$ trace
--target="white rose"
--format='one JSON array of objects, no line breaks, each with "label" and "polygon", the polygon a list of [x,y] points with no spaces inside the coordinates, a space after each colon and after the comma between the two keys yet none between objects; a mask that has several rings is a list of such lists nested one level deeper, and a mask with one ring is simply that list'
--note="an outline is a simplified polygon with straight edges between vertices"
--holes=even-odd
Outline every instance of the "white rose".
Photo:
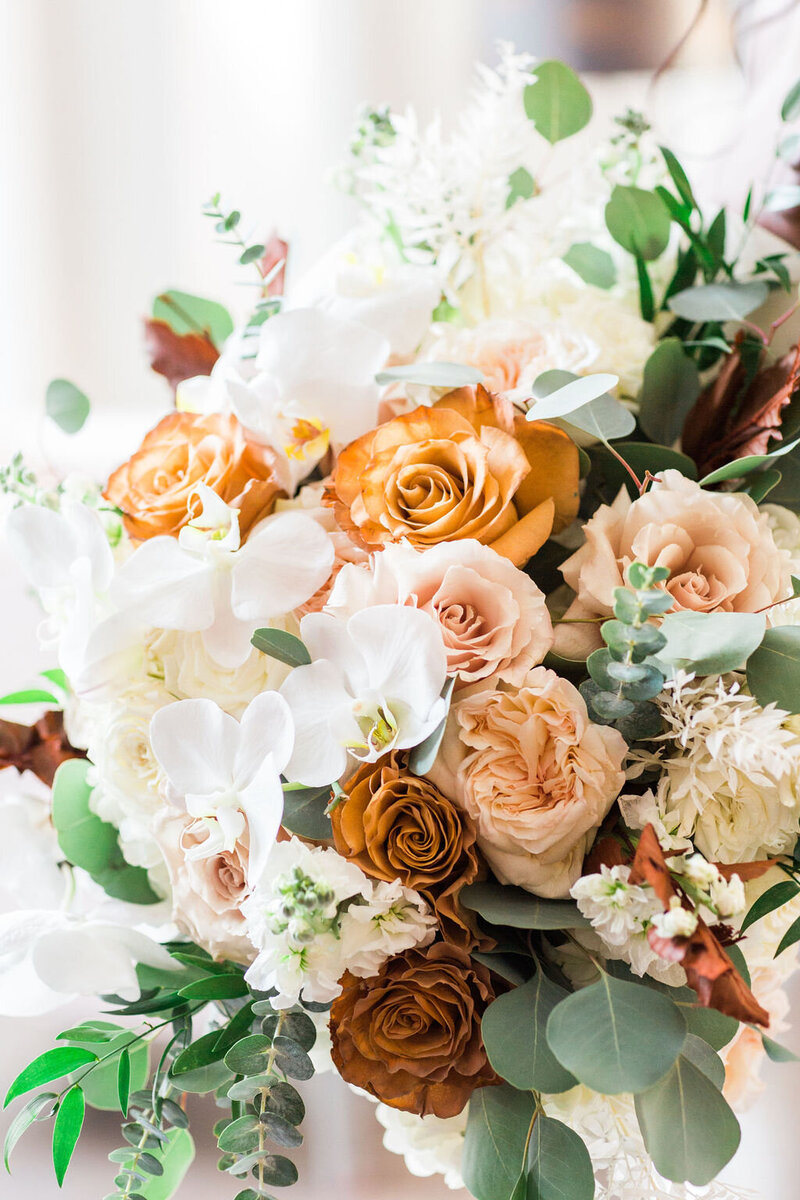
[{"label": "white rose", "polygon": [[[176,631],[162,631],[155,637],[151,649],[163,673],[164,686],[171,699],[209,699],[238,720],[250,702],[262,692],[277,690],[289,674],[290,668],[277,660],[253,648],[244,662],[235,668],[222,667],[207,653],[202,634]],[[290,618],[285,622],[273,622],[274,627],[295,630],[296,626]]]}]

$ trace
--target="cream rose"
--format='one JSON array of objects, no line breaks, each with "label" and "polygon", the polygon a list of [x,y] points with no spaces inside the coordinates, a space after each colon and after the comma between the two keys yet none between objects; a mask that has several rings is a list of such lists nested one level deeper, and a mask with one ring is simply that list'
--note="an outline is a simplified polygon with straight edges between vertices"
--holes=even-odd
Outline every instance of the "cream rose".
[{"label": "cream rose", "polygon": [[[177,631],[160,631],[150,644],[150,653],[156,669],[162,674],[169,700],[203,698],[212,700],[231,715],[239,719],[251,700],[264,691],[278,690],[290,672],[289,667],[253,648],[243,664],[234,668],[221,667],[207,652],[202,634]],[[277,628],[287,626],[292,633],[298,629],[290,617],[287,622],[273,622]]]},{"label": "cream rose", "polygon": [[414,605],[429,613],[438,624],[446,652],[448,673],[470,683],[496,675],[510,683],[521,683],[530,668],[542,661],[553,642],[552,626],[543,593],[528,576],[490,548],[472,540],[444,543],[418,553],[407,542],[389,546],[373,557],[369,566],[346,565],[340,572],[327,607],[336,614],[348,615],[372,603]]},{"label": "cream rose", "polygon": [[247,866],[247,849],[238,841],[232,851],[222,850],[210,858],[195,858],[187,855],[187,851],[205,841],[207,834],[201,821],[195,821],[185,813],[170,809],[160,814],[155,823],[154,831],[164,858],[172,887],[173,920],[188,935],[215,958],[250,963],[255,956],[255,950],[246,934],[241,905],[249,893],[246,882]]},{"label": "cream rose", "polygon": [[519,688],[474,687],[453,705],[442,751],[430,777],[463,806],[478,826],[478,844],[501,882],[515,884],[542,896],[565,897],[580,874],[583,860],[601,823],[623,785],[626,742],[616,730],[590,722],[583,699],[573,685],[545,667],[535,667]]},{"label": "cream rose", "polygon": [[[602,505],[585,526],[585,543],[560,568],[576,597],[564,616],[571,620],[613,615],[614,589],[623,585],[626,569],[634,560],[666,567],[672,572],[664,585],[674,599],[673,610],[755,612],[790,594],[788,554],[777,547],[768,518],[747,494],[708,492],[676,470],[666,470],[644,495],[633,501],[624,487],[611,506]],[[557,652],[579,658],[601,644],[598,624],[560,625],[556,638]]]}]

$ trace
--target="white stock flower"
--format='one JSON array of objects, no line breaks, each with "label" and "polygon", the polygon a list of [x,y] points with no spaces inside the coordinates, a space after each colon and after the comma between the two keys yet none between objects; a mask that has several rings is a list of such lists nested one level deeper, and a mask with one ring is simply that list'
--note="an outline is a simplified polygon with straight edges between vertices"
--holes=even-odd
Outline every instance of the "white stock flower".
[{"label": "white stock flower", "polygon": [[461,1162],[468,1111],[468,1107],[455,1117],[441,1118],[434,1115],[419,1116],[378,1103],[374,1113],[384,1129],[383,1144],[385,1149],[404,1158],[406,1167],[412,1176],[425,1178],[439,1174],[443,1176],[445,1185],[452,1190],[463,1189],[464,1185],[461,1173]]},{"label": "white stock flower", "polygon": [[685,973],[681,967],[665,961],[651,948],[647,936],[648,929],[663,908],[651,887],[634,885],[629,882],[630,867],[621,864],[610,868],[603,865],[600,872],[581,877],[572,887],[571,893],[583,915],[590,919],[593,931],[581,929],[574,931],[576,939],[591,950],[598,950],[609,959],[626,961],[637,976],[649,975],[668,984],[677,986],[685,982]]},{"label": "white stock flower", "polygon": [[296,730],[295,745],[286,773],[294,781],[313,786],[328,784],[342,776],[351,758],[371,762],[394,749],[406,749],[421,743],[446,715],[446,702],[440,697],[446,676],[446,657],[436,622],[426,613],[414,608],[392,605],[377,605],[356,613],[346,623],[326,613],[312,613],[304,617],[299,628],[313,660],[310,664],[295,668],[280,690],[292,712]]},{"label": "white stock flower", "polygon": [[[742,678],[734,674],[698,680],[681,672],[668,683],[657,701],[668,725],[660,755],[637,755],[662,771],[654,798],[662,826],[672,835],[672,848],[678,839],[690,839],[709,861],[731,864],[759,859],[790,851],[800,830],[800,734],[793,725],[794,719],[772,705],[762,708],[754,698],[742,691]],[[620,803],[627,822],[637,828],[645,815],[623,797]]]},{"label": "white stock flower", "polygon": [[437,921],[417,893],[398,884],[375,883],[331,848],[308,846],[295,837],[275,845],[265,869],[242,908],[248,935],[259,953],[246,974],[247,981],[258,990],[276,989],[278,994],[270,1000],[275,1008],[292,1007],[301,995],[314,1002],[327,1003],[341,993],[340,979],[346,970],[358,976],[374,975],[387,957],[433,939]]},{"label": "white stock flower", "polygon": [[258,879],[275,841],[283,811],[283,795],[280,776],[291,754],[293,739],[292,722],[288,707],[278,693],[268,692],[254,698],[238,722],[208,699],[178,701],[159,710],[151,720],[150,737],[153,752],[166,777],[168,796],[182,803],[193,822],[187,827],[195,837],[185,848],[186,858],[211,858],[223,850],[230,852],[245,838],[249,847],[249,879]]},{"label": "white stock flower", "polygon": [[325,531],[314,521],[300,512],[290,512],[268,517],[257,526],[243,546],[239,546],[238,515],[203,484],[194,493],[203,506],[201,514],[193,518],[177,538],[157,536],[144,541],[118,572],[110,590],[121,611],[135,613],[140,623],[153,628],[202,633],[205,649],[222,667],[241,667],[251,652],[251,636],[255,629],[303,604],[327,579],[333,562],[333,547]]},{"label": "white stock flower", "polygon": [[698,918],[695,912],[684,908],[678,896],[672,896],[670,900],[670,905],[668,910],[656,913],[652,919],[652,924],[659,936],[669,939],[691,937],[697,928]]}]

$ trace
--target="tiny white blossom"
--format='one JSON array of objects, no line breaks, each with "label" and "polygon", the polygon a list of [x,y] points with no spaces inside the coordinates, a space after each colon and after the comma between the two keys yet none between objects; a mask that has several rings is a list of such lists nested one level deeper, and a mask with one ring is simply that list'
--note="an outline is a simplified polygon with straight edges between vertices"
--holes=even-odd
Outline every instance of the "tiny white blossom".
[{"label": "tiny white blossom", "polygon": [[655,914],[652,920],[652,925],[660,936],[666,938],[684,938],[689,937],[695,932],[698,922],[697,914],[691,910],[684,908],[679,897],[673,896],[670,901],[670,908],[665,912]]}]

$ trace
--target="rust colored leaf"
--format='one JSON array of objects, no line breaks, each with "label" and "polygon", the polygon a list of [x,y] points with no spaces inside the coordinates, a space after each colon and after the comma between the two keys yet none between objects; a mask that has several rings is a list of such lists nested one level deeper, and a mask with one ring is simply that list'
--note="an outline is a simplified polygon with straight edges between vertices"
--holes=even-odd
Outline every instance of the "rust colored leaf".
[{"label": "rust colored leaf", "polygon": [[618,838],[610,834],[605,835],[601,834],[595,842],[589,854],[584,861],[583,874],[592,874],[600,872],[602,866],[611,867],[628,864],[630,857]]},{"label": "rust colored leaf", "polygon": [[661,938],[652,928],[648,934],[648,939],[655,952],[669,961],[680,962],[686,972],[689,986],[696,991],[701,1006],[713,1008],[740,1021],[758,1024],[766,1028],[769,1024],[769,1015],[759,1003],[718,940],[702,919],[698,919],[698,926],[691,938]]},{"label": "rust colored leaf", "polygon": [[270,297],[279,297],[284,294],[285,286],[286,263],[288,258],[289,244],[276,234],[272,234],[265,244],[265,252],[259,262],[261,273],[265,277],[282,262],[282,265],[264,289],[266,295]]},{"label": "rust colored leaf", "polygon": [[148,317],[144,322],[146,348],[151,368],[166,378],[174,391],[182,381],[193,377],[210,374],[219,354],[211,339],[204,334],[190,333],[181,335],[174,332],[166,322]]},{"label": "rust colored leaf", "polygon": [[742,882],[747,882],[761,877],[781,860],[778,858],[769,858],[771,859],[735,864],[727,864],[717,863],[713,864],[726,881],[730,881],[733,875],[738,875]]},{"label": "rust colored leaf", "polygon": [[58,711],[49,711],[32,726],[26,726],[0,719],[0,769],[14,767],[20,771],[30,770],[47,785],[51,787],[57,767],[67,759],[85,757],[84,753],[71,745],[64,731],[62,713]]},{"label": "rust colored leaf", "polygon": [[642,832],[633,861],[630,878],[631,884],[647,883],[653,888],[665,910],[670,907],[670,900],[678,894],[653,826],[649,823]]},{"label": "rust colored leaf", "polygon": [[[731,461],[749,455],[765,453],[771,441],[780,441],[783,410],[800,390],[800,345],[776,362],[765,367],[766,349],[761,351],[754,374],[744,358],[744,334],[740,331],[733,348],[716,379],[700,396],[687,418],[683,429],[682,449],[696,461],[701,476]],[[748,343],[748,353],[753,343]]]}]

